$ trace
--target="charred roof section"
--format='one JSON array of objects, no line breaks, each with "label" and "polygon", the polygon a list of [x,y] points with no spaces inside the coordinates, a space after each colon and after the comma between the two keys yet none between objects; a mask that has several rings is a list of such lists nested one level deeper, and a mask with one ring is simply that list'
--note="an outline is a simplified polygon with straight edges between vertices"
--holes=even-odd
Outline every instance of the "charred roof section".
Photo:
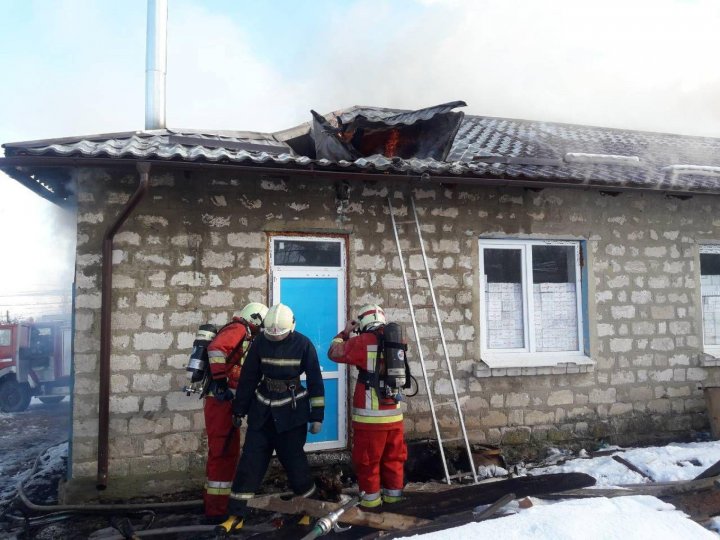
[{"label": "charred roof section", "polygon": [[313,110],[312,138],[315,144],[315,158],[333,161],[354,161],[360,158],[381,155],[389,158],[446,160],[464,117],[463,112],[453,112],[454,108],[466,106],[464,101],[456,101],[414,111],[404,112],[386,117],[359,113],[346,120],[340,116],[336,117],[336,127],[325,118]]}]

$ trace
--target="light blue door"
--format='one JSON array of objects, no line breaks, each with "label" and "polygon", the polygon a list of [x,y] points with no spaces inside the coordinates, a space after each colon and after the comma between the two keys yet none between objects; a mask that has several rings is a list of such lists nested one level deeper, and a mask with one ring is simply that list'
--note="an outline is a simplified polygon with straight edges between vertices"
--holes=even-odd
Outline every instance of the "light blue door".
[{"label": "light blue door", "polygon": [[[296,319],[296,330],[307,336],[316,348],[325,386],[325,419],[320,434],[308,436],[308,450],[317,450],[345,447],[347,438],[347,398],[346,367],[328,359],[327,352],[333,338],[344,325],[346,310],[346,294],[344,260],[344,245],[341,239],[312,239],[293,237],[274,237],[272,266],[273,284],[273,304],[281,302],[292,309]],[[337,259],[323,255],[313,258],[312,250],[317,249],[319,243],[330,249],[339,251],[342,255]],[[298,250],[311,252],[297,260]],[[309,266],[313,263],[321,263],[328,266]],[[292,249],[292,256],[287,255]]]}]

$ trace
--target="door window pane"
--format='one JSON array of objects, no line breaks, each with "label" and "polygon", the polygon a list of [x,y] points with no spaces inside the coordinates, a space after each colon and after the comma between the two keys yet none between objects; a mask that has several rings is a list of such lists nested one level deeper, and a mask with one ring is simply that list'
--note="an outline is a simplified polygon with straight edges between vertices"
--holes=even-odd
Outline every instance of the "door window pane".
[{"label": "door window pane", "polygon": [[0,331],[0,346],[9,346],[11,343],[11,330],[9,329],[3,329],[1,330]]},{"label": "door window pane", "polygon": [[703,317],[704,345],[720,345],[720,254],[712,253],[700,253],[701,273],[701,290]]},{"label": "door window pane", "polygon": [[522,250],[510,249],[499,249],[485,248],[484,255],[485,287],[488,349],[516,349],[525,347],[524,317],[523,308],[522,261]]},{"label": "door window pane", "polygon": [[535,350],[541,352],[578,351],[578,334],[575,247],[560,245],[533,245],[532,250],[533,301],[533,320],[535,336]]},{"label": "door window pane", "polygon": [[338,364],[329,359],[325,353],[329,348],[332,340],[339,330],[338,313],[339,308],[338,295],[338,278],[304,278],[282,277],[280,283],[280,301],[292,308],[296,321],[296,329],[310,339],[316,348],[322,371],[338,372]]},{"label": "door window pane", "polygon": [[330,267],[341,267],[341,242],[276,239],[274,242],[274,264],[277,266],[307,266]]}]

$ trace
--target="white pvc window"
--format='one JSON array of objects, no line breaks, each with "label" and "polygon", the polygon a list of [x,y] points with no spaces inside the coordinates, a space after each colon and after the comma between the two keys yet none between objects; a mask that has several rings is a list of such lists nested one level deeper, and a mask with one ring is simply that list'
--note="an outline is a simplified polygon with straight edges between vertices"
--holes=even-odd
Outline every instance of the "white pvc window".
[{"label": "white pvc window", "polygon": [[481,357],[491,367],[523,367],[552,365],[562,362],[590,363],[589,359],[584,355],[580,255],[580,243],[568,241],[504,240],[480,239],[479,244],[480,264],[481,334]]},{"label": "white pvc window", "polygon": [[700,246],[701,297],[702,301],[703,335],[704,349],[711,354],[716,355],[720,354],[720,245],[715,245]]}]

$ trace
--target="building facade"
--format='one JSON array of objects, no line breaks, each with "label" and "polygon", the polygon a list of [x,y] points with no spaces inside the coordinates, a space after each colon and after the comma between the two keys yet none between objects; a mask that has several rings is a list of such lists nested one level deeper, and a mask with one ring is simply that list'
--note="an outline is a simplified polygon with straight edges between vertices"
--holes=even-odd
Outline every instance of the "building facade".
[{"label": "building facade", "polygon": [[[703,336],[703,284],[714,278],[701,275],[701,252],[720,240],[720,198],[700,195],[684,200],[646,191],[605,194],[592,190],[447,186],[388,181],[352,182],[347,205],[339,207],[334,183],[300,177],[249,176],[207,171],[188,177],[172,172],[152,175],[150,192],[116,238],[113,256],[113,294],[110,423],[110,476],[138,476],[203,468],[204,454],[202,402],[184,393],[186,361],[197,326],[208,321],[223,325],[245,302],[277,302],[279,280],[297,265],[304,280],[328,279],[327,258],[310,270],[273,251],[293,242],[336,242],[348,258],[336,267],[341,286],[336,298],[341,319],[366,302],[383,304],[389,319],[403,322],[410,335],[410,363],[421,384],[420,394],[407,400],[406,431],[409,438],[432,437],[432,422],[419,368],[387,200],[389,196],[399,216],[408,215],[410,194],[415,197],[451,359],[471,441],[508,445],[593,445],[603,441],[623,444],[681,438],[708,426],[701,386],[720,382],[716,361],[705,353],[703,344],[715,335],[707,322]],[[83,169],[78,175],[78,238],[72,468],[73,478],[92,477],[96,467],[100,277],[100,246],[107,222],[129,198],[135,178],[99,169]],[[416,311],[436,400],[452,398],[435,321],[428,307]],[[299,329],[316,312],[318,296],[286,300],[298,313]],[[406,253],[409,275],[424,276],[420,254]],[[336,406],[338,437],[347,438],[346,409]],[[427,287],[420,283],[412,289],[418,303],[429,303]],[[438,409],[440,424],[451,433],[456,418]],[[533,351],[524,344],[531,323],[535,331]],[[526,292],[533,288],[532,315]]]},{"label": "building facade", "polygon": [[[420,390],[404,404],[407,438],[435,438],[427,389],[438,405],[437,414],[444,437],[458,436],[458,415],[445,404],[453,395],[414,222],[414,202],[470,441],[502,445],[507,453],[534,455],[547,446],[593,447],[603,442],[625,444],[682,439],[709,426],[702,387],[720,384],[720,140],[483,117],[462,117],[457,102],[410,113],[363,107],[338,112],[334,125],[317,114],[310,124],[273,134],[160,130],[8,144],[0,165],[12,177],[59,204],[74,204],[78,212],[74,325],[73,425],[67,500],[80,498],[106,456],[113,494],[157,493],[202,483],[205,454],[202,401],[184,392],[186,363],[198,325],[209,322],[221,325],[248,302],[287,303],[295,311],[299,329],[317,345],[326,386],[326,420],[321,434],[311,437],[310,451],[343,450],[350,443],[348,402],[354,374],[325,358],[330,340],[363,303],[381,303],[389,319],[403,324],[408,334],[410,362]],[[419,347],[412,326],[390,207],[393,211],[418,323]],[[110,282],[110,326],[101,329],[102,289]],[[143,167],[149,167],[149,189],[133,207]],[[109,380],[109,419],[104,424],[101,387]],[[112,244],[111,263],[103,274],[103,245]],[[100,342],[109,344],[109,374],[99,369],[106,356]],[[422,350],[428,370],[427,388],[418,361]],[[123,215],[129,216],[114,236],[110,233]],[[99,452],[107,425],[107,454]]]}]

